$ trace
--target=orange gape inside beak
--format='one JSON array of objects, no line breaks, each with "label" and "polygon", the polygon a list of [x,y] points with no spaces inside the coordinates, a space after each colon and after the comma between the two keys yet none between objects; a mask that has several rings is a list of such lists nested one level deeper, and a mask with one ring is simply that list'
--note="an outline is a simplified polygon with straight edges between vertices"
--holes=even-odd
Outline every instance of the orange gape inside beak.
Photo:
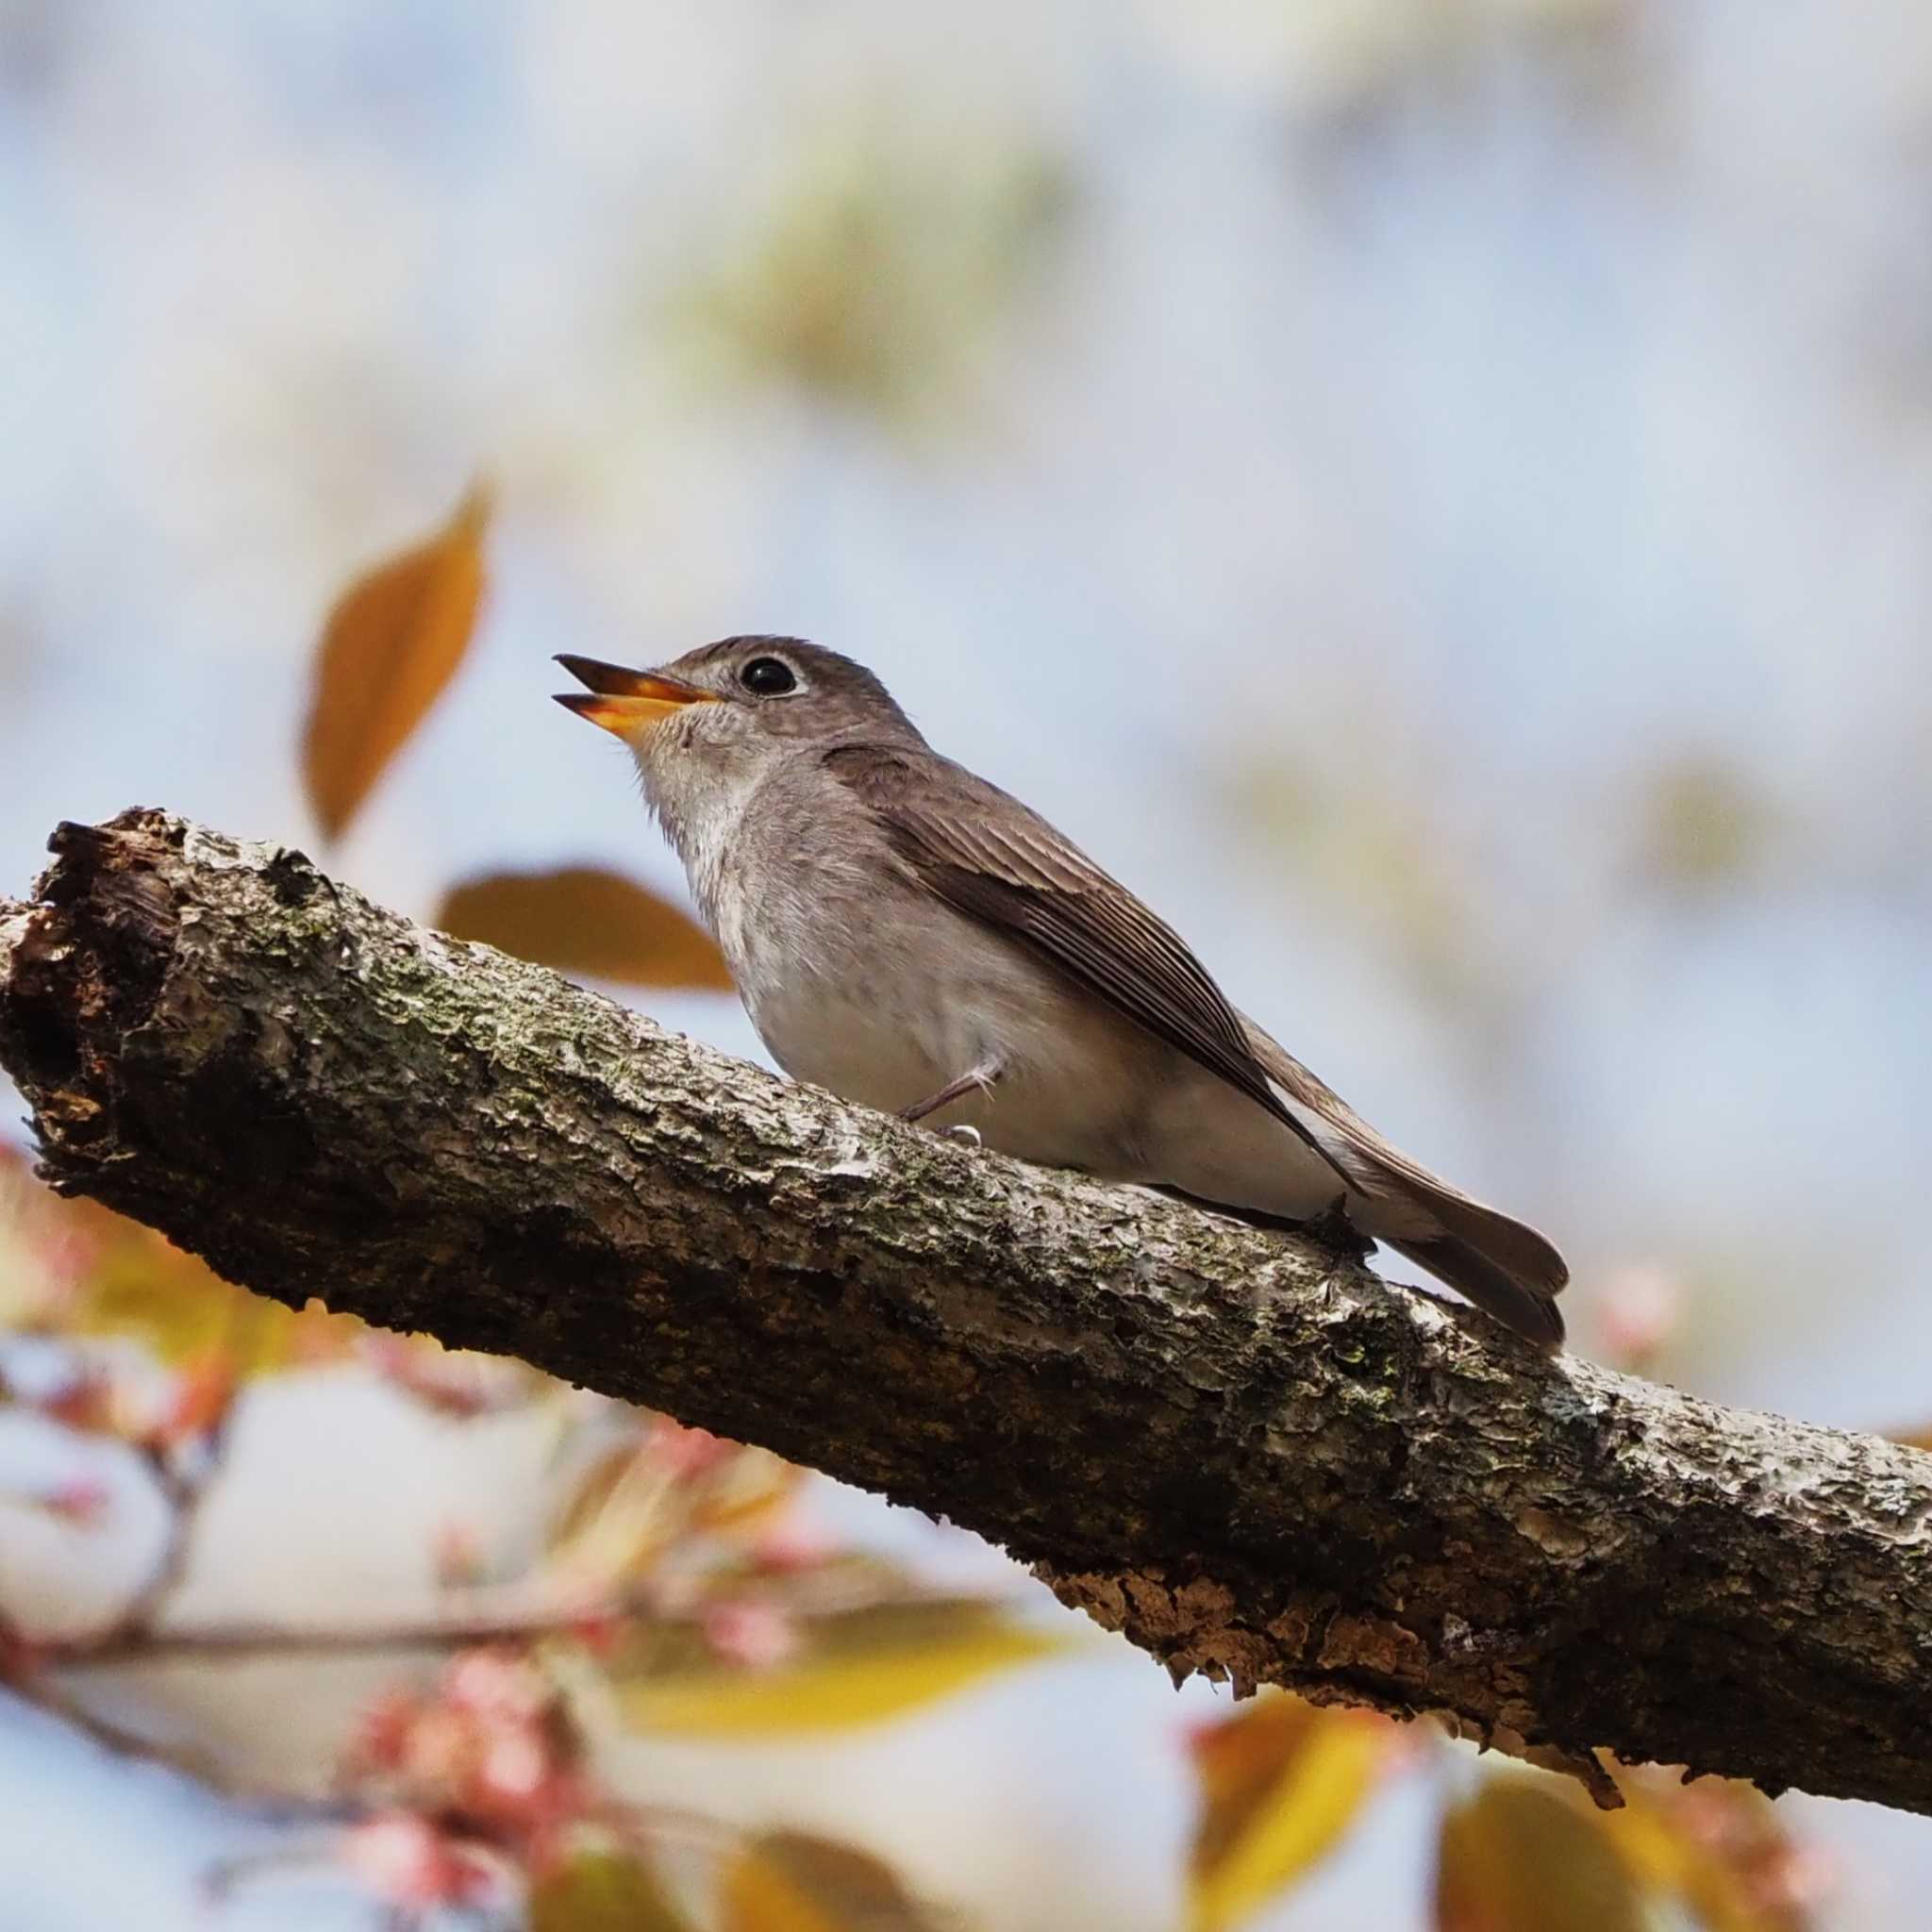
[{"label": "orange gape inside beak", "polygon": [[690,704],[715,701],[714,694],[662,674],[637,671],[573,655],[560,655],[555,659],[589,689],[587,693],[557,694],[556,701],[577,715],[623,737]]}]

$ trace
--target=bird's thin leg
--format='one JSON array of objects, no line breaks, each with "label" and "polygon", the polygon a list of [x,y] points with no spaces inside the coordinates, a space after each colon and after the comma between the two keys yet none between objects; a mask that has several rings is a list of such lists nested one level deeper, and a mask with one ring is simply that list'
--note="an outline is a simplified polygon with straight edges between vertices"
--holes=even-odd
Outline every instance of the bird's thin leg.
[{"label": "bird's thin leg", "polygon": [[935,1111],[974,1091],[988,1091],[1000,1077],[1003,1070],[999,1062],[990,1058],[980,1062],[924,1100],[900,1110],[900,1118],[908,1123],[918,1122]]}]

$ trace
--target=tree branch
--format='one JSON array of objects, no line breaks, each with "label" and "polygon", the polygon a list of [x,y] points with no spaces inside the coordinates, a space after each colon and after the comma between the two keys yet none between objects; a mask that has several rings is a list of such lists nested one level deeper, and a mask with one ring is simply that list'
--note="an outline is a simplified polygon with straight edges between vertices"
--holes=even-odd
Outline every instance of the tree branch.
[{"label": "tree branch", "polygon": [[1881,1441],[1718,1407],[1565,1357],[1550,1363],[1465,1311],[1380,1283],[1351,1257],[1148,1195],[981,1154],[724,1058],[530,965],[418,928],[325,879],[298,853],[238,843],[156,812],[128,812],[102,828],[62,825],[34,905],[0,908],[0,1056],[30,1101],[47,1177],[152,1224],[239,1282],[297,1305],[312,1293],[384,1324],[497,1352],[795,1458],[997,1538],[1059,1593],[1170,1664],[1402,1713],[1440,1712],[1459,1731],[1606,1783],[1591,1748],[1932,1812],[1932,1459]]}]

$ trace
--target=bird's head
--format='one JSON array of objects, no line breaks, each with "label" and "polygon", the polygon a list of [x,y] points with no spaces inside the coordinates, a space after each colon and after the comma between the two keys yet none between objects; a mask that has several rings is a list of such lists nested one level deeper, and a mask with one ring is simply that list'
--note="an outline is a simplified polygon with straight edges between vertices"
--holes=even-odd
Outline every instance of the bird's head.
[{"label": "bird's head", "polygon": [[855,739],[920,742],[916,729],[874,674],[841,655],[798,639],[762,635],[735,637],[699,647],[656,670],[636,671],[569,654],[557,658],[588,691],[558,695],[556,702],[625,740],[648,778],[658,765],[700,760],[721,776],[758,765],[796,746]]}]

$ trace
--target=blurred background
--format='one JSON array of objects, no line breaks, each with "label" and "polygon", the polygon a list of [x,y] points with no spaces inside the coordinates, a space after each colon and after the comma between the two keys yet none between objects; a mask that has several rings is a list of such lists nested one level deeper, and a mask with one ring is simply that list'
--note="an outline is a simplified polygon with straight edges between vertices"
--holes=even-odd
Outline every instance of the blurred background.
[{"label": "blurred background", "polygon": [[[733,1052],[759,1049],[675,913],[683,892],[616,748],[549,705],[555,650],[644,663],[738,630],[804,633],[872,664],[938,744],[1027,798],[1175,921],[1241,1003],[1407,1148],[1556,1234],[1573,1258],[1577,1345],[1711,1395],[1844,1425],[1907,1430],[1932,1416],[1923,1196],[1932,1056],[1932,17],[1914,0],[1151,0],[913,9],[864,0],[0,0],[0,891],[25,891],[52,824],[147,803],[305,850],[380,900],[435,918],[458,884],[574,865],[622,874],[674,965],[616,961],[624,997]],[[1630,1823],[1606,1831],[1559,1789],[1409,1733],[1188,1687],[1066,1615],[973,1540],[508,1368],[254,1310],[152,1241],[35,1190],[11,1092],[0,1191],[0,1922],[11,1932],[149,1927],[1128,1928],[1900,1927],[1923,1924],[1932,1824],[1864,1807],[1643,1784]],[[365,619],[397,571],[458,577],[446,688],[341,811],[317,806],[318,641],[364,621],[363,653],[408,643]]]}]

